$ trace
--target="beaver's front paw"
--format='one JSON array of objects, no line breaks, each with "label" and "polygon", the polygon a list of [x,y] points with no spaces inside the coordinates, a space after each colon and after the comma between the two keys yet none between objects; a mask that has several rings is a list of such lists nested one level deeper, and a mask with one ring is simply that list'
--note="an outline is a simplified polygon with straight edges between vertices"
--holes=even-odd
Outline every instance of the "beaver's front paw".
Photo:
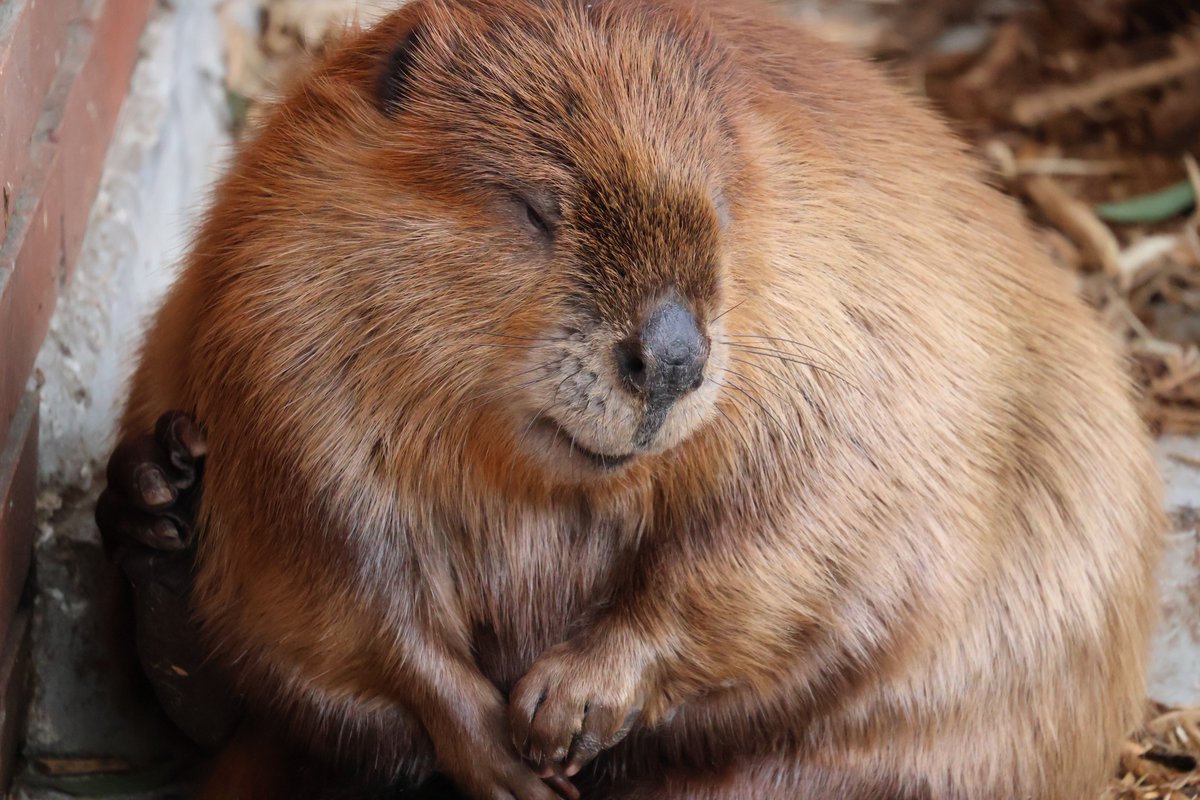
[{"label": "beaver's front paw", "polygon": [[572,776],[602,751],[615,745],[626,735],[636,720],[645,701],[645,690],[642,671],[618,658],[606,658],[594,652],[586,653],[568,643],[549,650],[538,659],[512,691],[509,706],[510,722],[515,746],[542,776],[557,774]]},{"label": "beaver's front paw", "polygon": [[[552,774],[544,779],[535,773],[507,741],[503,707],[497,697],[495,705],[488,708],[471,724],[466,722],[434,732],[434,745],[443,771],[471,800],[580,800],[580,793],[566,777]],[[442,724],[451,716],[444,715]]]},{"label": "beaver's front paw", "polygon": [[580,800],[579,792],[565,777],[552,776],[543,780],[525,764],[513,757],[511,761],[486,759],[481,752],[474,761],[461,763],[447,770],[453,782],[472,798],[480,800]]}]

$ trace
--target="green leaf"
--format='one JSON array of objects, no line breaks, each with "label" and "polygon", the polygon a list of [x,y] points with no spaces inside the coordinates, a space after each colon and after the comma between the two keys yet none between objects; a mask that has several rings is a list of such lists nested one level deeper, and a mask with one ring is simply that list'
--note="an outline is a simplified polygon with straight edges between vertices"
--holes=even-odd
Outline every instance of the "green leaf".
[{"label": "green leaf", "polygon": [[1101,204],[1095,207],[1096,214],[1106,221],[1118,223],[1153,223],[1160,222],[1182,213],[1196,205],[1195,191],[1190,181],[1185,180],[1158,192],[1140,196],[1123,201]]}]

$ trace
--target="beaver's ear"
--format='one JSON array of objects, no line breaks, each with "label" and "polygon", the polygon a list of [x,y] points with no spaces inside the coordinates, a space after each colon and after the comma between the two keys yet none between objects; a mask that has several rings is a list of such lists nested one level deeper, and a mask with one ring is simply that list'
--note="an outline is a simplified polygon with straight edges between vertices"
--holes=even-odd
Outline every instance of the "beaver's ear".
[{"label": "beaver's ear", "polygon": [[380,72],[376,90],[376,99],[378,107],[384,114],[391,115],[399,111],[409,97],[411,76],[422,48],[422,29],[419,22],[410,28],[398,44],[386,56]]}]

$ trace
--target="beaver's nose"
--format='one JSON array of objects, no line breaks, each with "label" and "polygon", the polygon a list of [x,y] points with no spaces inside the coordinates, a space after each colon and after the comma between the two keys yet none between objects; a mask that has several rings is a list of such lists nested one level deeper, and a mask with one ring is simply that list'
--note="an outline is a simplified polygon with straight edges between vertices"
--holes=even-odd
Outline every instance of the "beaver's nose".
[{"label": "beaver's nose", "polygon": [[649,404],[666,405],[699,387],[703,381],[703,372],[709,353],[709,341],[699,328],[691,312],[676,300],[666,300],[653,310],[637,334],[619,343],[615,355],[618,374],[631,391],[644,395]]}]

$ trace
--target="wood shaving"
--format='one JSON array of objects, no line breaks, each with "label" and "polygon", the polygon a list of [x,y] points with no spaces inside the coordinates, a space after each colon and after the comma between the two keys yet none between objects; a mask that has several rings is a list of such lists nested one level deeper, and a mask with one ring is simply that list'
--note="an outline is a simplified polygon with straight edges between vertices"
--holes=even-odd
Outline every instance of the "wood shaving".
[{"label": "wood shaving", "polygon": [[1200,797],[1200,771],[1196,768],[1200,755],[1200,709],[1183,710],[1170,708],[1157,704],[1149,704],[1145,726],[1130,738],[1123,749],[1117,777],[1111,787],[1101,796],[1101,800],[1193,800]]},{"label": "wood shaving", "polygon": [[1018,97],[1012,108],[1012,117],[1020,126],[1035,126],[1054,116],[1070,111],[1092,108],[1120,94],[1154,87],[1200,70],[1200,52],[1187,52],[1171,58],[1120,71],[1103,73],[1095,79],[1081,85],[1051,87],[1038,92]]},{"label": "wood shaving", "polygon": [[1090,207],[1067,192],[1052,178],[1042,175],[1036,175],[1025,180],[1025,191],[1052,223],[1060,229],[1094,260],[1110,277],[1122,282],[1123,274],[1120,262],[1121,253],[1119,244],[1113,233],[1095,214]]}]

